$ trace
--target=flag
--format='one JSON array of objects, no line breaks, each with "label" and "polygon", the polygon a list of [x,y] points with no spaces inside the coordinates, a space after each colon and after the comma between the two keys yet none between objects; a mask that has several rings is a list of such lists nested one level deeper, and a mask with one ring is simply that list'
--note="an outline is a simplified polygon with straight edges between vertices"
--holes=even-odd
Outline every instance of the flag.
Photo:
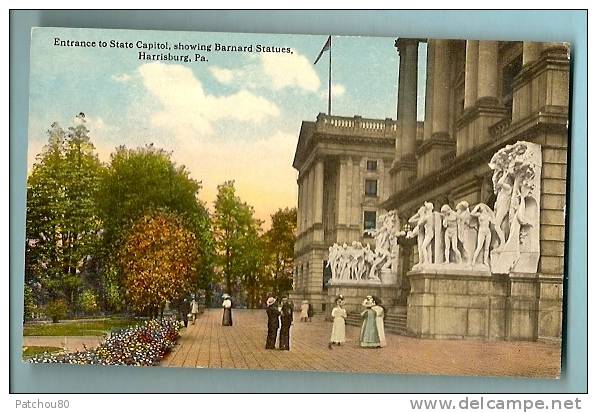
[{"label": "flag", "polygon": [[324,52],[331,49],[331,36],[329,36],[325,44],[319,54],[314,63],[314,66],[319,61],[321,57]]}]

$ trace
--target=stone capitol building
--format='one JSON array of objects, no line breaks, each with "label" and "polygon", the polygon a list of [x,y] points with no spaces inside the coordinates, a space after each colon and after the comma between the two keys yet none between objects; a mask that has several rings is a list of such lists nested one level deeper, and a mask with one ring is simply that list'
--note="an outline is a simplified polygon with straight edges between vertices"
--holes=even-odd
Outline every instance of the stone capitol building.
[{"label": "stone capitol building", "polygon": [[[348,322],[358,322],[362,299],[369,294],[380,298],[387,310],[386,329],[402,334],[425,338],[561,341],[565,234],[565,223],[569,96],[569,46],[563,43],[414,39],[399,38],[395,44],[400,57],[397,120],[318,115],[315,121],[302,121],[293,164],[298,173],[298,219],[292,297],[293,301],[310,300],[316,312],[330,311],[336,295],[343,294],[349,314]],[[424,123],[417,121],[417,81],[419,44],[427,43]]]}]

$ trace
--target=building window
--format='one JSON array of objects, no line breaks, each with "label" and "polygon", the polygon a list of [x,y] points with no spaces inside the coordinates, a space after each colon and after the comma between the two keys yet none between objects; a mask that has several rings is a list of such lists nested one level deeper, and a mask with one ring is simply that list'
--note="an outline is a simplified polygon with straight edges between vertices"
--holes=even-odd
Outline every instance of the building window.
[{"label": "building window", "polygon": [[377,161],[375,160],[367,160],[367,171],[377,171]]},{"label": "building window", "polygon": [[364,231],[375,230],[376,226],[376,211],[364,211]]},{"label": "building window", "polygon": [[377,180],[376,180],[369,179],[365,180],[365,195],[368,196],[377,196]]}]

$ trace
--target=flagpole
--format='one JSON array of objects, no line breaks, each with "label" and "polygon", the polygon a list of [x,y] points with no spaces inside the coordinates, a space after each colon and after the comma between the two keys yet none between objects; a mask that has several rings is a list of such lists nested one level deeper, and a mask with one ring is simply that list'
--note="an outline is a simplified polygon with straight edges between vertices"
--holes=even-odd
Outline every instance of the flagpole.
[{"label": "flagpole", "polygon": [[329,79],[328,86],[328,116],[331,116],[331,105],[332,89],[331,91],[332,83],[332,48],[331,37],[330,35],[329,62],[329,72],[328,81]]}]

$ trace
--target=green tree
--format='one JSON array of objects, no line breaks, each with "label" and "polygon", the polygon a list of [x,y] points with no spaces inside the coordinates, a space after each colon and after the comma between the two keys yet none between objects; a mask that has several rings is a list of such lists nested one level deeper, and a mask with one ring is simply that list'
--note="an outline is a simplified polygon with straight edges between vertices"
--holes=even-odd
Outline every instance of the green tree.
[{"label": "green tree", "polygon": [[39,283],[52,299],[64,298],[71,309],[75,308],[82,282],[81,275],[89,258],[97,248],[101,224],[95,203],[102,167],[89,136],[89,132],[85,124],[85,115],[81,113],[75,120],[75,126],[70,126],[66,132],[55,122],[48,132],[49,138],[48,144],[38,156],[28,180],[26,265],[27,281],[31,283]]},{"label": "green tree", "polygon": [[247,272],[249,268],[252,270],[256,268],[256,263],[260,261],[257,256],[252,256],[256,240],[260,231],[261,222],[255,219],[253,208],[241,200],[236,194],[233,181],[228,181],[218,187],[218,193],[214,205],[213,230],[217,254],[216,261],[222,277],[227,292],[232,293],[238,291],[243,278],[248,276]]},{"label": "green tree", "polygon": [[270,289],[269,275],[266,268],[267,258],[266,242],[263,235],[259,235],[259,227],[254,224],[247,232],[244,242],[241,243],[240,260],[240,269],[241,275],[240,280],[243,290],[246,295],[247,305],[250,308],[256,308],[263,300],[265,295]]},{"label": "green tree", "polygon": [[102,268],[103,302],[111,307],[118,303],[119,299],[121,271],[118,267],[113,265],[114,259],[132,224],[145,215],[157,210],[167,210],[184,217],[184,222],[195,235],[198,252],[197,257],[195,283],[195,288],[208,288],[213,279],[213,241],[208,213],[205,207],[197,198],[201,183],[191,178],[185,166],[177,166],[171,159],[171,154],[152,145],[148,145],[140,148],[130,149],[120,145],[111,156],[111,160],[102,178],[98,198],[98,203],[104,223],[103,262]]},{"label": "green tree", "polygon": [[297,217],[297,213],[296,208],[280,209],[271,215],[272,224],[270,229],[264,235],[264,242],[267,255],[267,270],[271,277],[271,286],[273,293],[279,296],[285,294],[292,288],[294,253],[294,246],[296,233]]},{"label": "green tree", "polygon": [[181,217],[167,211],[162,211],[151,214],[144,215],[133,225],[119,252],[119,261],[123,271],[123,282],[127,299],[134,310],[156,316],[163,307],[167,301],[176,302],[190,293],[195,288],[196,270],[194,266],[197,261],[198,250],[194,233],[188,230],[188,226]]}]

